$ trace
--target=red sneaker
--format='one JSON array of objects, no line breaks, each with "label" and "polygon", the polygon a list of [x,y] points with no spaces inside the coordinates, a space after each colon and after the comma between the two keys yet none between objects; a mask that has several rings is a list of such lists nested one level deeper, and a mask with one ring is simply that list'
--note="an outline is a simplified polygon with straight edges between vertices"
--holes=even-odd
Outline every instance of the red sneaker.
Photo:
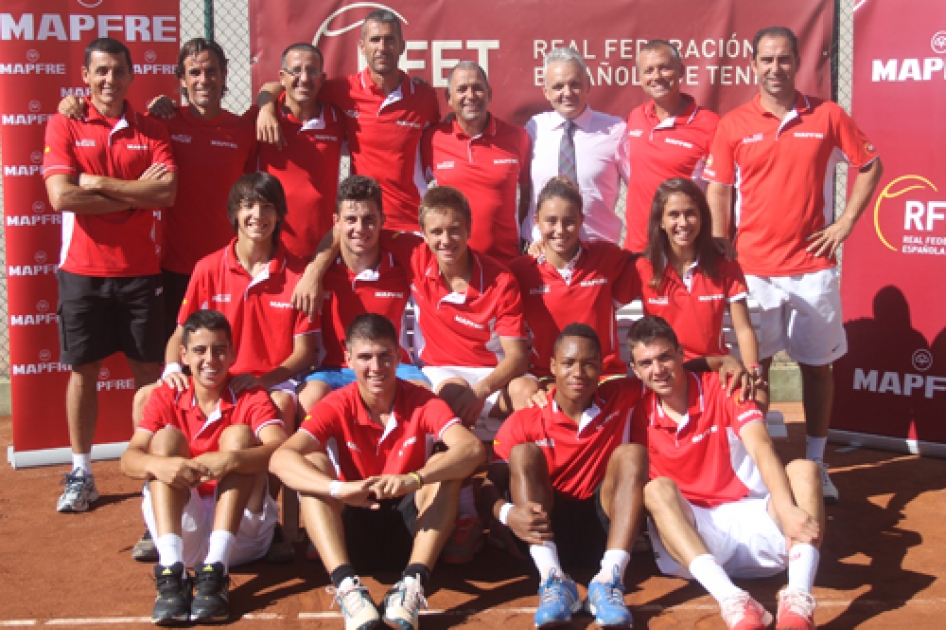
[{"label": "red sneaker", "polygon": [[484,546],[482,522],[477,518],[472,516],[463,516],[456,520],[454,529],[441,554],[441,560],[448,564],[465,564],[471,562],[475,556]]},{"label": "red sneaker", "polygon": [[746,592],[743,591],[735,595],[728,597],[720,603],[722,618],[730,630],[764,630],[773,620],[772,615],[768,612]]},{"label": "red sneaker", "polygon": [[816,606],[815,600],[810,594],[803,591],[785,589],[778,594],[779,601],[776,626],[777,630],[813,630],[815,626],[813,617]]}]

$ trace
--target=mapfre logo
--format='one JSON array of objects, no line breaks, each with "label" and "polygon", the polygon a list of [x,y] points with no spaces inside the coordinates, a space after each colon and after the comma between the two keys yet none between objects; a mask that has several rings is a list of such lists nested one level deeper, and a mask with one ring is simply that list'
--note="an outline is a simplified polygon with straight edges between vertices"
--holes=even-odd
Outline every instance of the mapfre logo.
[{"label": "mapfre logo", "polygon": [[[500,39],[462,39],[459,34],[449,39],[425,40],[410,39],[409,29],[404,28],[410,24],[407,18],[396,10],[384,4],[373,2],[354,2],[335,11],[325,18],[314,35],[312,44],[318,47],[325,38],[347,37],[342,54],[356,48],[365,19],[370,12],[379,9],[391,11],[402,23],[405,34],[405,51],[399,59],[399,68],[405,72],[430,70],[432,77],[431,85],[436,88],[447,87],[446,74],[461,58],[476,61],[489,76],[490,51],[500,50]],[[361,72],[367,65],[367,61],[359,50],[357,70]]]},{"label": "mapfre logo", "polygon": [[[872,82],[927,82],[937,80],[946,80],[946,61],[940,57],[917,57],[913,58],[893,59],[872,59],[871,78]],[[932,52],[939,55],[946,54],[946,29],[934,33],[929,41]]]},{"label": "mapfre logo", "polygon": [[909,255],[946,256],[946,195],[939,194],[937,186],[927,178],[920,175],[909,174],[898,177],[887,184],[877,197],[874,206],[874,227],[878,238],[888,249]]}]

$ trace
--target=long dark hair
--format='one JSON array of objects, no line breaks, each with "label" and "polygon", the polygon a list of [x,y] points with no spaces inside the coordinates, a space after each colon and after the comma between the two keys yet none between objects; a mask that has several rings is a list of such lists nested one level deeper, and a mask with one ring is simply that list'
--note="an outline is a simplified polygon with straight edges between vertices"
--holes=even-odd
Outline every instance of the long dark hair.
[{"label": "long dark hair", "polygon": [[703,192],[690,178],[673,178],[665,181],[660,185],[655,193],[651,209],[648,228],[648,243],[643,255],[651,264],[653,271],[653,277],[649,284],[654,289],[662,283],[667,262],[670,256],[670,246],[668,236],[661,226],[665,207],[670,196],[674,194],[683,194],[695,203],[699,211],[701,223],[695,244],[701,270],[706,276],[716,277],[719,256],[712,239],[712,220],[709,207]]}]

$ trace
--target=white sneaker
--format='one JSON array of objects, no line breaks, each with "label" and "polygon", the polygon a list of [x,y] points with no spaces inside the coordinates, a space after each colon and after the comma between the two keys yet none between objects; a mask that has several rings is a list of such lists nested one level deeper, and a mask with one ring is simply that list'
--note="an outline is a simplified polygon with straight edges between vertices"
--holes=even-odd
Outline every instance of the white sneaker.
[{"label": "white sneaker", "polygon": [[773,616],[744,590],[729,597],[720,602],[721,615],[729,630],[764,630],[773,622]]},{"label": "white sneaker", "polygon": [[407,576],[394,585],[384,598],[384,622],[401,630],[417,630],[419,622],[419,612],[421,608],[426,608],[427,604],[420,582],[411,576]]},{"label": "white sneaker", "polygon": [[832,481],[827,471],[828,467],[822,460],[813,460],[820,466],[822,482],[823,499],[826,504],[837,504],[839,500],[839,494],[838,490]]},{"label": "white sneaker", "polygon": [[57,511],[61,513],[72,513],[88,511],[91,503],[99,499],[99,494],[95,486],[93,474],[77,467],[71,473],[67,473],[61,484],[67,486],[57,502]]},{"label": "white sneaker", "polygon": [[380,616],[377,609],[368,592],[367,588],[362,585],[357,577],[346,579],[341,587],[335,590],[334,602],[338,604],[339,608],[343,615],[346,630],[366,630],[375,626],[380,622]]}]

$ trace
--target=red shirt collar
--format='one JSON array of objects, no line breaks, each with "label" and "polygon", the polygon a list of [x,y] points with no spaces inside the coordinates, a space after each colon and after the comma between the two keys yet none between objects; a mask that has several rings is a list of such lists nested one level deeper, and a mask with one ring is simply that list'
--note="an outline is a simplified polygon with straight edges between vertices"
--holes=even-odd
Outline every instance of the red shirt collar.
[{"label": "red shirt collar", "polygon": [[[678,123],[683,125],[688,124],[693,120],[698,109],[694,98],[687,94],[681,94],[681,98],[687,103],[685,108],[678,114],[672,117],[674,121],[673,123],[675,127]],[[656,114],[656,103],[652,100],[644,104],[644,113],[647,120],[654,125],[661,123]]]},{"label": "red shirt collar", "polygon": [[702,388],[702,382],[693,372],[685,371],[688,388],[687,423],[679,425],[665,413],[660,402],[660,397],[653,392],[653,398],[652,425],[662,429],[681,432],[688,427],[694,427],[705,409],[705,403]]},{"label": "red shirt collar", "polygon": [[[366,66],[360,74],[360,80],[364,90],[383,98],[386,96],[370,77],[370,68]],[[402,97],[406,97],[409,93],[413,95],[413,84],[409,76],[404,72],[399,70],[400,79],[399,87],[402,93]]]},{"label": "red shirt collar", "polygon": [[[269,276],[272,277],[280,272],[285,268],[286,262],[286,250],[280,238],[267,266]],[[228,269],[232,272],[250,276],[237,258],[235,252],[235,247],[238,239],[235,236],[228,245],[225,260]]]},{"label": "red shirt collar", "polygon": [[[811,104],[809,98],[796,90],[795,96],[796,96],[794,109],[800,114],[807,113],[811,110]],[[774,116],[773,114],[764,108],[761,104],[761,93],[757,93],[753,98],[751,102],[752,106],[758,113],[763,115]]]},{"label": "red shirt collar", "polygon": [[[497,124],[496,123],[496,119],[490,112],[488,121],[483,131],[480,135],[475,137],[495,136]],[[468,135],[462,128],[457,121],[455,115],[451,124],[453,135],[459,139],[472,139],[473,137]]]}]

